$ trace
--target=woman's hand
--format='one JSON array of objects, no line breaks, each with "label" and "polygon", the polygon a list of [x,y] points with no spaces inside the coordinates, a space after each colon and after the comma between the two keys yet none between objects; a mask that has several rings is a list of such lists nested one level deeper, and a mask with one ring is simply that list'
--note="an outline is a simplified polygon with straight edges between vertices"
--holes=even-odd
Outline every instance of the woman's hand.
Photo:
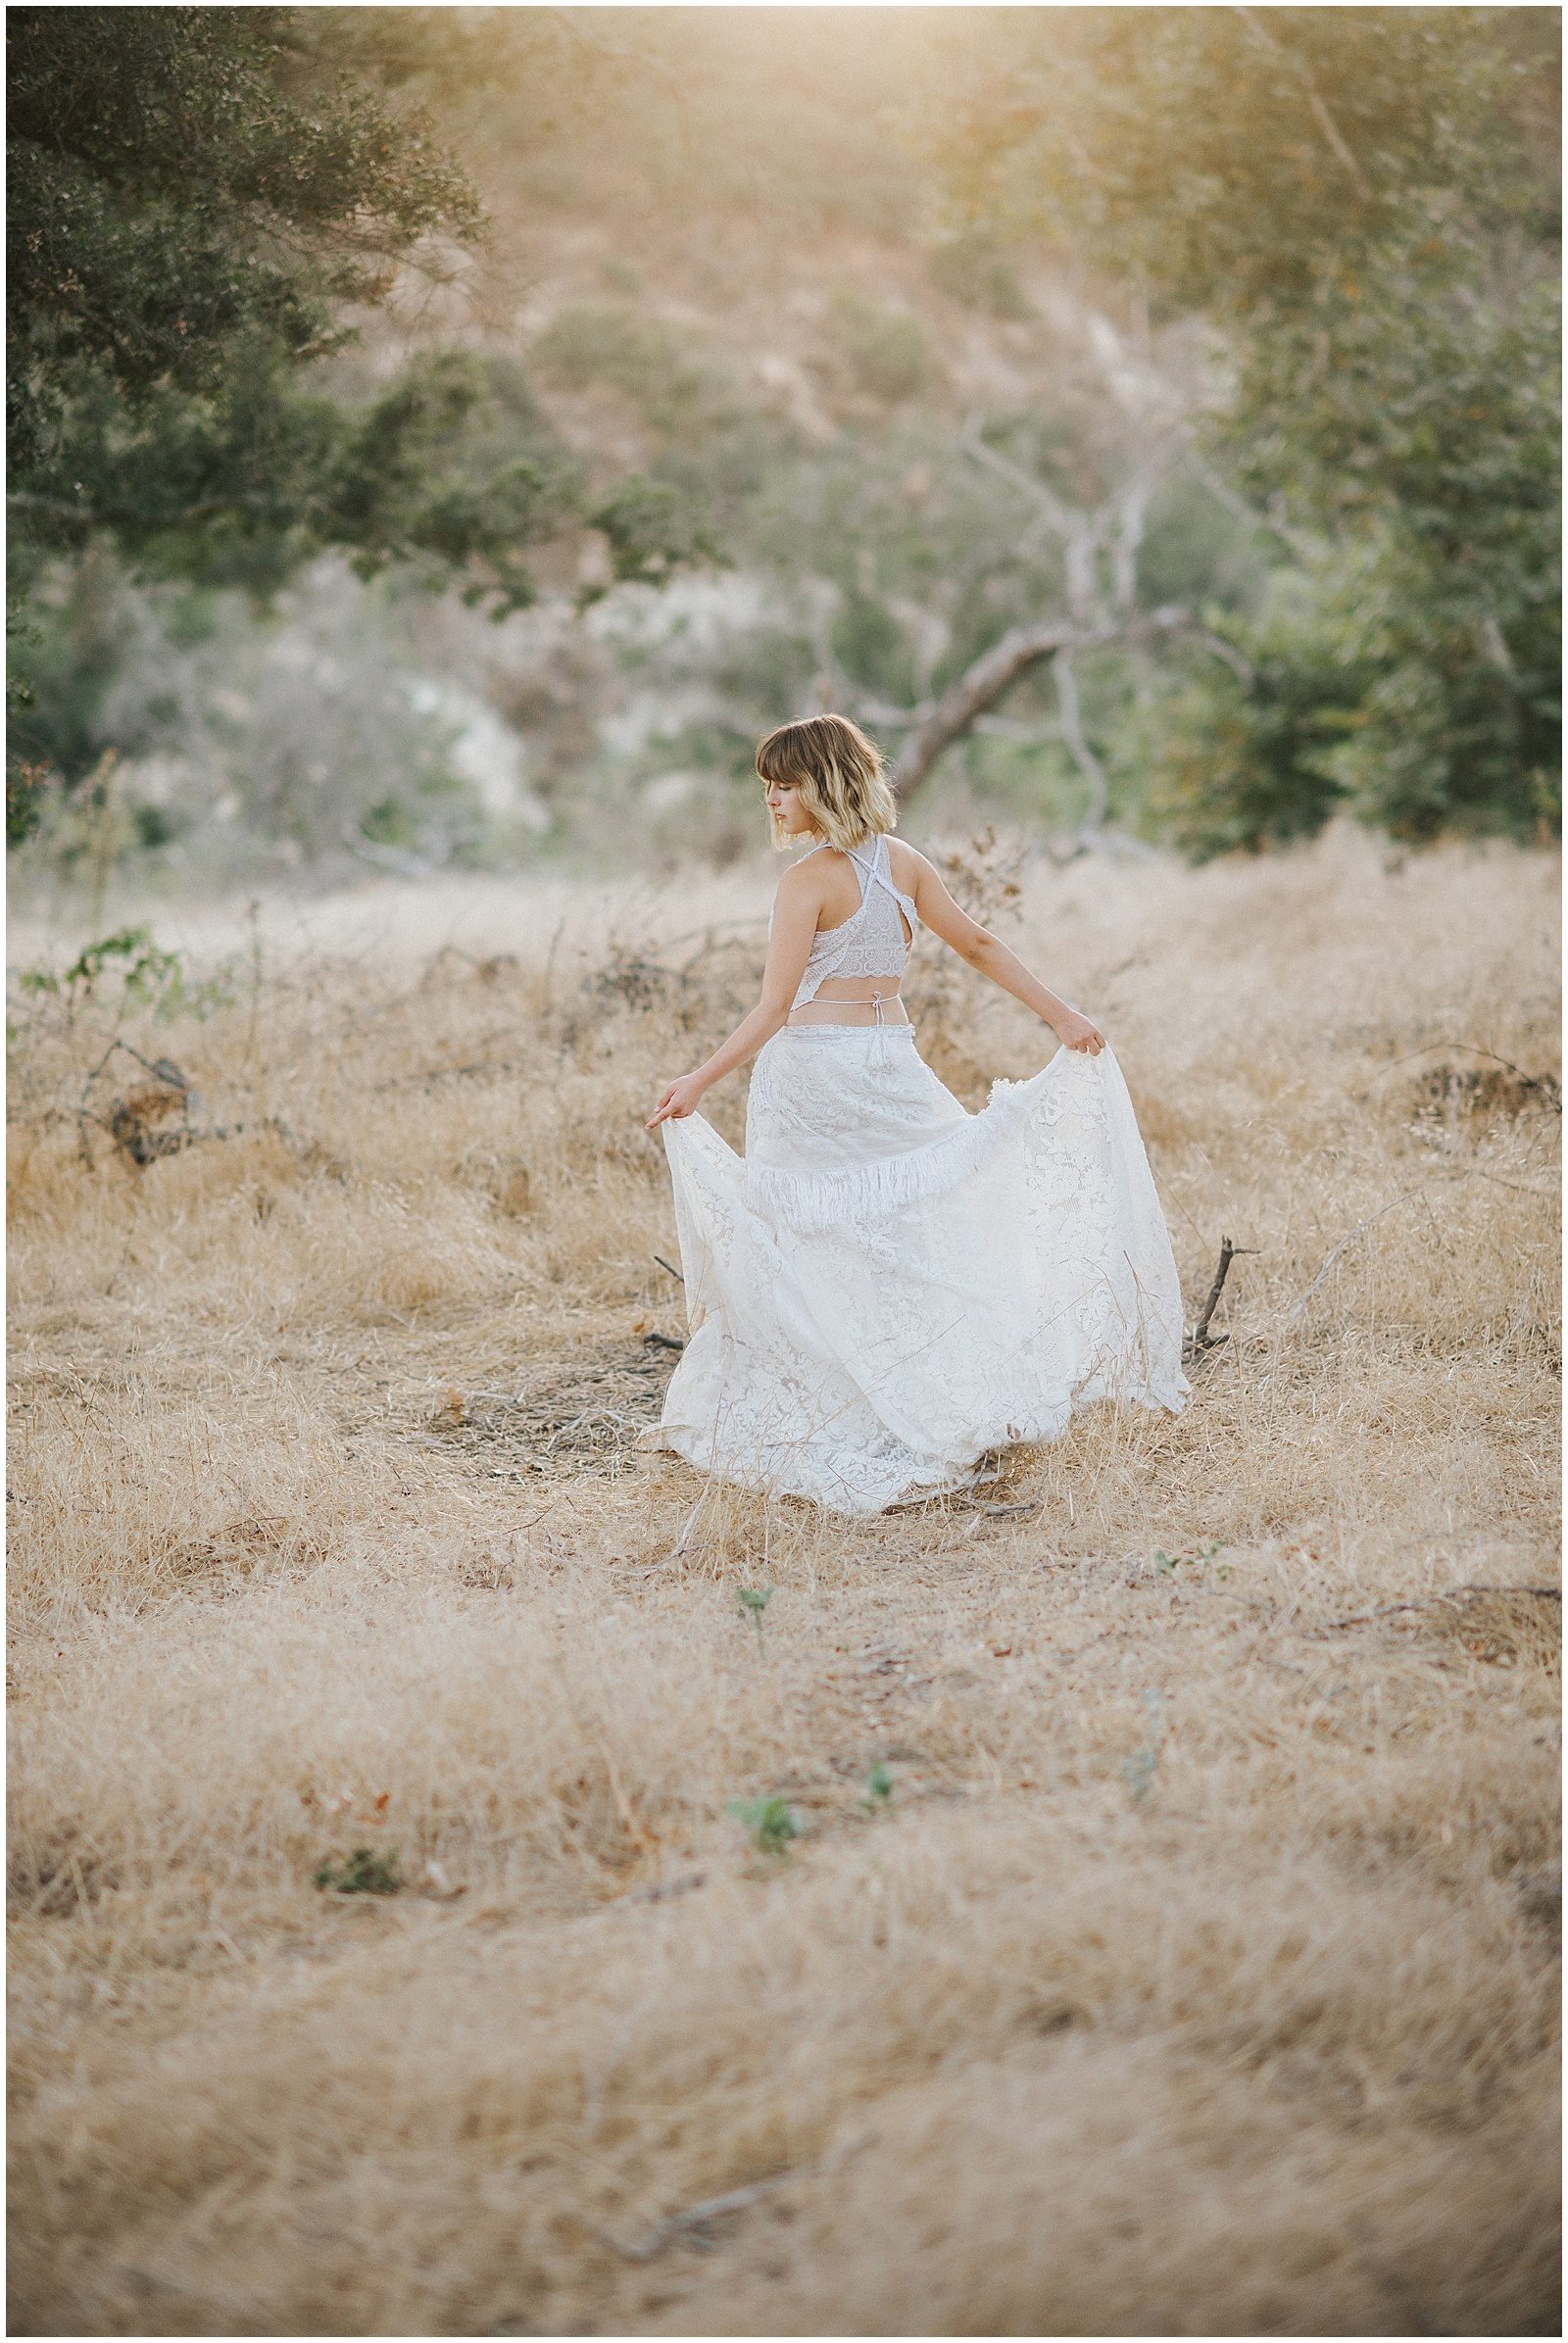
[{"label": "woman's hand", "polygon": [[1069,1009],[1064,1016],[1052,1020],[1061,1042],[1066,1048],[1093,1055],[1099,1053],[1104,1047],[1104,1038],[1094,1024],[1077,1012]]},{"label": "woman's hand", "polygon": [[663,1120],[684,1118],[694,1112],[705,1093],[706,1086],[696,1074],[686,1074],[666,1086],[645,1127],[650,1130]]}]

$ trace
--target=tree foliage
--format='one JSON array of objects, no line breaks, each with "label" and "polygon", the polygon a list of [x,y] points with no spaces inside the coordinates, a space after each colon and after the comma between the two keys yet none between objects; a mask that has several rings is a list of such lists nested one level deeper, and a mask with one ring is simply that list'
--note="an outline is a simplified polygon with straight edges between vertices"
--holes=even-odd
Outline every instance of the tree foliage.
[{"label": "tree foliage", "polygon": [[[8,453],[19,563],[104,531],[147,571],[268,590],[323,546],[344,548],[365,576],[393,561],[425,561],[433,574],[466,572],[470,598],[517,609],[532,595],[523,549],[604,508],[616,572],[650,575],[658,565],[648,527],[659,500],[624,482],[617,497],[591,488],[508,358],[454,349],[424,350],[371,397],[346,405],[312,367],[361,340],[348,310],[383,302],[401,267],[440,271],[486,233],[487,216],[471,183],[417,107],[393,112],[379,91],[327,60],[340,50],[304,12],[278,8],[22,8],[9,14]],[[417,23],[350,44],[363,69],[397,82],[446,54],[441,25],[411,10]],[[672,513],[666,567],[691,552],[692,527]]]},{"label": "tree foliage", "polygon": [[[397,264],[434,234],[471,243],[485,224],[476,195],[419,120],[397,121],[368,87],[318,73],[295,40],[289,11],[269,9],[16,9],[8,22],[9,452],[12,513],[23,554],[77,546],[99,530],[150,567],[267,587],[322,543],[346,546],[369,564],[417,549],[445,562],[489,559],[503,592],[518,587],[514,549],[543,520],[549,497],[538,462],[466,480],[462,427],[485,394],[483,379],[457,362],[418,365],[358,414],[302,385],[301,368],[345,349],[356,337],[341,309],[384,298]],[[444,482],[429,472],[456,435],[460,457]]]},{"label": "tree foliage", "polygon": [[[8,16],[8,435],[13,617],[41,561],[107,538],[142,576],[239,586],[266,598],[314,554],[338,547],[363,578],[410,562],[434,585],[458,577],[465,596],[500,616],[533,599],[527,550],[570,525],[602,528],[614,575],[655,579],[702,550],[700,532],[669,495],[636,479],[594,485],[536,405],[514,360],[495,352],[426,348],[366,397],[343,398],[327,366],[361,339],[350,312],[383,303],[401,268],[440,272],[486,234],[487,215],[462,167],[440,144],[429,117],[338,67],[310,11],[269,8],[21,7]],[[386,81],[402,81],[442,29],[420,21],[390,45]],[[27,830],[36,792],[19,770],[7,795],[11,833]],[[373,73],[380,53],[362,38],[354,53]]]},{"label": "tree foliage", "polygon": [[1415,840],[1447,828],[1531,831],[1554,805],[1557,727],[1556,209],[1552,117],[1557,30],[1554,11],[1231,8],[1051,12],[1026,58],[980,69],[936,143],[956,196],[973,216],[1034,226],[1142,289],[1153,308],[1201,310],[1222,335],[1232,393],[1213,429],[1217,453],[1294,556],[1298,584],[1231,633],[1254,668],[1250,687],[1214,667],[1184,691],[1162,789],[1182,836],[1199,853],[1309,832],[1339,804]]},{"label": "tree foliage", "polygon": [[228,336],[249,324],[301,358],[338,345],[326,304],[374,298],[386,287],[386,267],[422,235],[440,229],[471,241],[484,218],[466,179],[417,123],[398,124],[369,90],[340,78],[330,90],[288,89],[288,72],[304,65],[282,9],[20,8],[8,21],[11,323],[24,352],[62,366],[74,357],[102,363],[130,398],[168,380],[190,392],[223,389]]}]

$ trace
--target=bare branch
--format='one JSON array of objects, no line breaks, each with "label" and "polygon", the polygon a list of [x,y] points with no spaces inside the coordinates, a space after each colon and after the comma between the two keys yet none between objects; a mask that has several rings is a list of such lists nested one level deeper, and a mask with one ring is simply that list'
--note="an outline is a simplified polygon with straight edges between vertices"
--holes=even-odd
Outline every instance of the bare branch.
[{"label": "bare branch", "polygon": [[1301,86],[1313,118],[1331,150],[1364,200],[1372,202],[1374,192],[1333,119],[1306,62],[1266,30],[1253,7],[1238,6],[1235,11],[1258,43],[1280,58],[1294,73]]},{"label": "bare branch", "polygon": [[1118,501],[1115,527],[1111,548],[1111,593],[1113,606],[1119,610],[1132,610],[1137,602],[1137,561],[1145,531],[1148,506],[1152,483],[1146,469],[1129,484]]},{"label": "bare branch", "polygon": [[1021,745],[1036,746],[1062,738],[1059,722],[1048,720],[1035,721],[992,713],[977,716],[972,727],[973,731],[983,736],[1005,739]]},{"label": "bare branch", "polygon": [[828,580],[814,576],[807,581],[808,601],[808,630],[816,666],[807,685],[805,702],[796,712],[806,716],[824,707],[847,705],[852,697],[852,688],[832,645],[832,621],[842,599],[838,589]]},{"label": "bare branch", "polygon": [[868,696],[857,695],[855,699],[856,712],[864,722],[878,726],[905,727],[916,725],[926,720],[935,709],[936,700],[927,698],[909,707],[903,707]]},{"label": "bare branch", "polygon": [[1192,629],[1192,614],[1179,606],[1166,606],[1146,615],[1087,625],[1070,618],[1012,628],[976,661],[927,709],[916,712],[913,728],[901,756],[895,785],[901,799],[907,799],[925,778],[943,752],[969,729],[977,716],[990,710],[1028,668],[1063,652],[1074,654],[1113,645],[1127,645]]},{"label": "bare branch", "polygon": [[1249,504],[1228,482],[1190,448],[1185,454],[1185,461],[1194,477],[1219,502],[1238,518],[1249,525],[1267,531],[1303,561],[1309,560],[1317,550],[1309,536],[1282,524]]},{"label": "bare branch", "polygon": [[1256,671],[1251,661],[1235,646],[1219,635],[1205,628],[1194,628],[1191,639],[1225,663],[1243,684],[1250,689],[1256,680]]},{"label": "bare branch", "polygon": [[1038,515],[1056,533],[1066,541],[1086,526],[1086,516],[1063,504],[1044,482],[986,442],[982,435],[982,416],[977,410],[966,415],[958,439],[958,446],[976,462],[1027,496],[1036,508]]},{"label": "bare branch", "polygon": [[1212,1337],[1209,1330],[1213,1313],[1221,1295],[1232,1261],[1237,1258],[1257,1248],[1237,1247],[1227,1236],[1221,1242],[1217,1267],[1210,1289],[1191,1341],[1190,1349],[1195,1354],[1207,1348],[1216,1347],[1226,1341],[1227,1337]]},{"label": "bare branch", "polygon": [[1516,1076],[1525,1089],[1541,1091],[1557,1112],[1561,1111],[1560,1088],[1555,1078],[1547,1074],[1534,1075],[1486,1047],[1465,1042],[1445,1040],[1423,1046],[1392,1061],[1391,1071],[1420,1055],[1450,1049],[1483,1056]]},{"label": "bare branch", "polygon": [[1103,766],[1091,749],[1082,729],[1079,696],[1070,651],[1064,648],[1056,653],[1051,664],[1060,711],[1060,733],[1081,772],[1089,783],[1090,796],[1082,826],[1085,831],[1098,831],[1103,826],[1108,810],[1108,779]]}]

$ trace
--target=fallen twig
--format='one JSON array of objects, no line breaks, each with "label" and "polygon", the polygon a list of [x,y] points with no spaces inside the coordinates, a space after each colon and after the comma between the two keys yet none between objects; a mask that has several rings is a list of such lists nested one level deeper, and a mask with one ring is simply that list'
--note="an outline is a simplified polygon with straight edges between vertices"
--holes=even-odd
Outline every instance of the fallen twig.
[{"label": "fallen twig", "polygon": [[1404,1192],[1353,1226],[1335,1245],[1308,1286],[1281,1322],[1282,1331],[1295,1324],[1341,1255],[1356,1237],[1368,1230],[1398,1205],[1422,1194],[1420,1188]]},{"label": "fallen twig", "polygon": [[688,1515],[675,1543],[670,1550],[656,1563],[647,1567],[643,1575],[647,1575],[647,1570],[662,1568],[676,1560],[687,1548],[688,1540],[712,1489],[713,1483],[709,1480]]},{"label": "fallen twig", "polygon": [[617,2253],[627,2260],[644,2261],[651,2259],[682,2233],[698,2228],[710,2221],[743,2210],[779,2189],[821,2171],[819,2161],[747,2185],[692,2206],[665,2219],[640,2239],[629,2243],[601,2232]]},{"label": "fallen twig", "polygon": [[1454,1184],[1462,1180],[1479,1177],[1513,1193],[1552,1202],[1558,1201],[1558,1190],[1534,1187],[1506,1180],[1480,1167],[1473,1166],[1443,1174],[1434,1185]]},{"label": "fallen twig", "polygon": [[1516,1076],[1524,1088],[1541,1093],[1550,1107],[1559,1114],[1562,1108],[1560,1088],[1554,1076],[1531,1074],[1484,1046],[1458,1041],[1443,1041],[1423,1046],[1393,1060],[1389,1070],[1409,1062],[1416,1056],[1446,1049],[1483,1056]]},{"label": "fallen twig", "polygon": [[1470,1584],[1423,1597],[1386,1604],[1364,1612],[1330,1622],[1320,1633],[1332,1633],[1400,1614],[1427,1613],[1437,1604],[1464,1607],[1466,1599],[1490,1595],[1525,1595],[1561,1604],[1561,1588],[1548,1586],[1477,1585]]},{"label": "fallen twig", "polygon": [[1334,1246],[1310,1283],[1280,1323],[1280,1332],[1294,1325],[1342,1254],[1350,1244],[1402,1202],[1426,1197],[1433,1188],[1455,1184],[1479,1176],[1515,1193],[1548,1201],[1556,1200],[1554,1192],[1506,1181],[1478,1167],[1469,1167],[1440,1175],[1437,1179],[1401,1193],[1379,1209],[1354,1225]]}]

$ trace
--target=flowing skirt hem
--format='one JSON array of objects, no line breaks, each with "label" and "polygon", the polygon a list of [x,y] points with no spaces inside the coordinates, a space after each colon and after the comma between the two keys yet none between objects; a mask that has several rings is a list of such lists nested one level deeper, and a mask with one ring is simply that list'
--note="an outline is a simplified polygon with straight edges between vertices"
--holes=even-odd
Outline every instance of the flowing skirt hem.
[{"label": "flowing skirt hem", "polygon": [[1182,1306],[1169,1242],[1124,1080],[1109,1049],[1094,1059],[1063,1051],[1027,1081],[995,1081],[987,1107],[968,1114],[911,1048],[894,1056],[854,1027],[820,1049],[765,1047],[754,1075],[743,1157],[700,1115],[664,1123],[691,1332],[658,1425],[637,1444],[678,1455],[700,1472],[770,1495],[792,1495],[857,1517],[976,1487],[985,1460],[1010,1447],[1054,1442],[1080,1409],[1102,1399],[1178,1413],[1190,1393],[1181,1366]]},{"label": "flowing skirt hem", "polygon": [[[966,1463],[926,1464],[910,1456],[908,1477],[885,1493],[885,1485],[855,1489],[851,1475],[819,1465],[807,1474],[784,1461],[770,1471],[754,1456],[715,1454],[711,1432],[697,1424],[665,1423],[650,1426],[638,1435],[633,1445],[643,1453],[672,1455],[692,1468],[707,1486],[715,1483],[739,1489],[772,1501],[789,1497],[840,1518],[870,1519],[889,1511],[982,1489],[1004,1478],[1008,1453],[1019,1448],[1051,1445],[1066,1435],[1071,1423],[1095,1406],[1133,1406],[1151,1413],[1179,1413],[1185,1398],[1161,1398],[1146,1391],[1123,1396],[1102,1391],[1071,1404],[1054,1430],[1031,1431],[1022,1440],[1002,1436],[980,1446]],[[837,1482],[832,1494],[823,1491]]]}]

